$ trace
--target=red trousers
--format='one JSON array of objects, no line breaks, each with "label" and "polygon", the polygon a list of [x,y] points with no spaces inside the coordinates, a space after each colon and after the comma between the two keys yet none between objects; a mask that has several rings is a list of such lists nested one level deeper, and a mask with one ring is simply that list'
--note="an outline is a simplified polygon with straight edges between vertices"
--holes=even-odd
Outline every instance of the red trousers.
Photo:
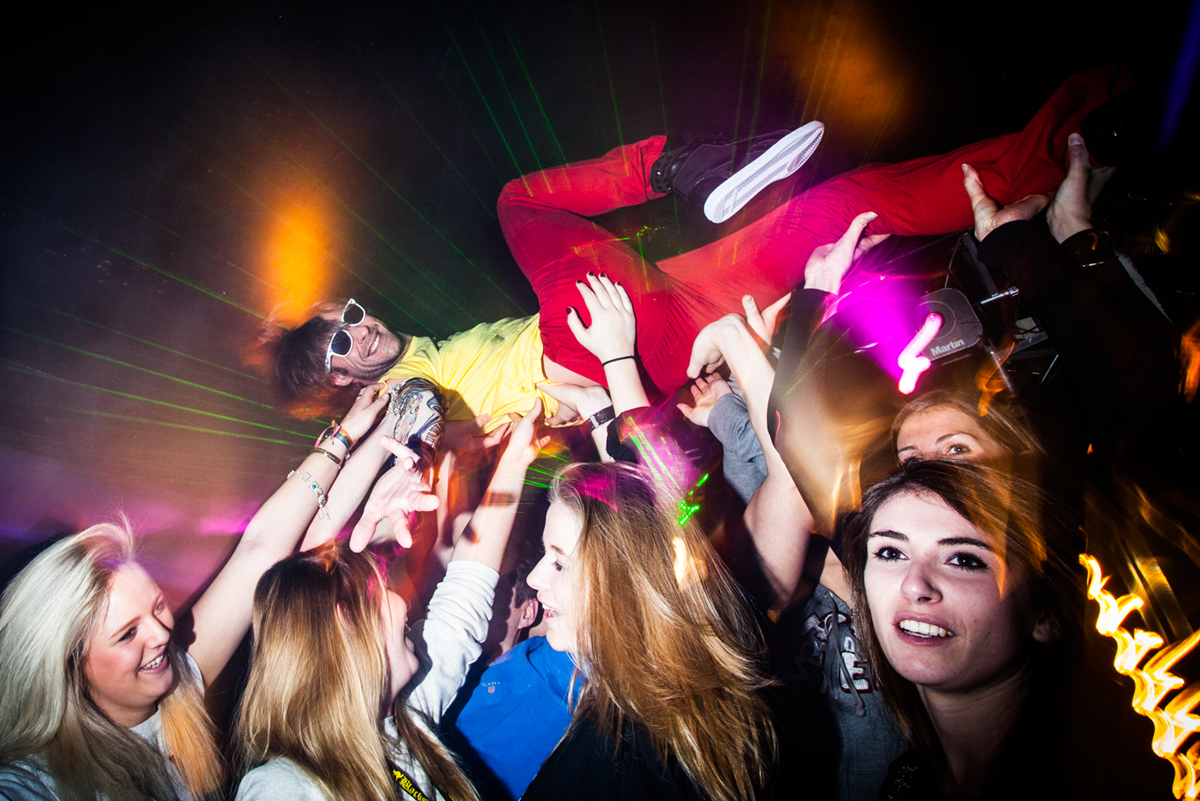
[{"label": "red trousers", "polygon": [[750,293],[763,308],[801,282],[808,257],[816,246],[838,240],[856,214],[873,210],[880,215],[867,232],[933,236],[969,228],[975,223],[962,180],[962,162],[976,167],[989,194],[1003,205],[1035,192],[1052,192],[1065,177],[1067,138],[1091,110],[1132,83],[1123,70],[1115,84],[1111,67],[1068,78],[1021,132],[974,143],[947,154],[890,165],[865,167],[836,177],[796,196],[761,219],[709,245],[660,262],[648,262],[622,240],[585,218],[659,197],[650,188],[648,172],[666,144],[662,136],[614,149],[603,157],[533,173],[504,186],[498,202],[499,219],[511,251],[540,299],[540,327],[546,358],[602,384],[606,381],[599,361],[577,342],[566,323],[566,309],[576,307],[585,323],[591,324],[575,283],[592,270],[622,283],[634,303],[638,327],[637,346],[644,368],[660,391],[670,394],[684,383],[692,344],[700,329],[724,314],[742,311],[741,297]]}]

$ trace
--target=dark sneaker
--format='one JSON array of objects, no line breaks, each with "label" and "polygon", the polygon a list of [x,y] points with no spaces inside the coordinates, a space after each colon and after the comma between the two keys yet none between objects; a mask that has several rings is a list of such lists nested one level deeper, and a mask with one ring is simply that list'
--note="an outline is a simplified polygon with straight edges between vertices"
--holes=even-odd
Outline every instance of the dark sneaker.
[{"label": "dark sneaker", "polygon": [[[678,149],[661,155],[651,169],[650,184],[656,192],[677,194],[693,205],[703,205],[706,217],[715,224],[729,219],[766,186],[796,172],[814,152],[823,134],[823,123],[813,121],[791,132],[780,131],[734,142],[718,137],[699,135]],[[735,155],[743,146],[747,152],[735,161]]]}]

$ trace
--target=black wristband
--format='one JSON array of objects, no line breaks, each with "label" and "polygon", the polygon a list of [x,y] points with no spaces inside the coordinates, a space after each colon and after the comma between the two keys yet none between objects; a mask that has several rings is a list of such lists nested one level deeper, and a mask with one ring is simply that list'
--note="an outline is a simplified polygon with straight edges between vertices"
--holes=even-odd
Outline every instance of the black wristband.
[{"label": "black wristband", "polygon": [[610,422],[615,419],[615,407],[610,405],[598,411],[587,418],[586,422],[590,432]]},{"label": "black wristband", "polygon": [[636,354],[614,358],[603,362],[602,363],[602,367],[606,366],[612,363],[624,360],[635,360],[639,357]]}]

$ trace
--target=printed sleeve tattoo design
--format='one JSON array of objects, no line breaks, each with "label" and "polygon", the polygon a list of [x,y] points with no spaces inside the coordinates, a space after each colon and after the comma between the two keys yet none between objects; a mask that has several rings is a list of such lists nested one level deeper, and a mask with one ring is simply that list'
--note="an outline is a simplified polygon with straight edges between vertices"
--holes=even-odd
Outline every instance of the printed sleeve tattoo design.
[{"label": "printed sleeve tattoo design", "polygon": [[388,410],[398,418],[392,437],[419,455],[426,466],[433,464],[441,443],[444,431],[445,401],[442,392],[434,383],[422,378],[413,378],[392,389]]}]

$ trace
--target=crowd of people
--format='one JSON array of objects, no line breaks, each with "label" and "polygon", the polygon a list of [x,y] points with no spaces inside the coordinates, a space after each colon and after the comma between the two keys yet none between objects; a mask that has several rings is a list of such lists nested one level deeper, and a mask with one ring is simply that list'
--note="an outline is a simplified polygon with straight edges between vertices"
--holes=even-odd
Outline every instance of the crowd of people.
[{"label": "crowd of people", "polygon": [[[1132,457],[1128,442],[1181,408],[1176,330],[1090,222],[1092,205],[1111,169],[1093,164],[1079,126],[1130,82],[1120,69],[1071,77],[1022,131],[912,162],[859,169],[797,195],[761,219],[705,247],[655,264],[587,218],[668,195],[742,202],[767,183],[796,171],[820,141],[820,124],[736,145],[704,137],[670,150],[661,136],[509,182],[499,197],[499,220],[514,257],[540,297],[539,315],[482,325],[439,342],[395,332],[352,299],[327,302],[298,329],[274,331],[275,374],[284,395],[346,408],[256,514],[221,571],[178,619],[136,556],[135,537],[124,525],[100,524],[50,545],[13,579],[0,604],[0,799],[487,799],[613,798],[736,801],[789,795],[834,799],[1069,798],[1076,791],[1063,748],[1069,710],[1063,689],[1082,654],[1084,601],[1078,485],[1060,479],[1068,466],[1094,488]],[[1009,276],[1077,381],[1092,453],[1065,452],[1038,430],[1018,398],[991,398],[972,385],[915,395],[890,420],[890,475],[863,487],[859,469],[873,441],[837,425],[827,392],[850,271],[887,236],[937,234],[972,228],[982,261]],[[719,442],[729,515],[683,513],[673,432],[686,419]],[[206,713],[204,696],[249,632],[253,649],[231,729],[222,737]],[[529,470],[549,448],[559,456],[547,493]]]}]

